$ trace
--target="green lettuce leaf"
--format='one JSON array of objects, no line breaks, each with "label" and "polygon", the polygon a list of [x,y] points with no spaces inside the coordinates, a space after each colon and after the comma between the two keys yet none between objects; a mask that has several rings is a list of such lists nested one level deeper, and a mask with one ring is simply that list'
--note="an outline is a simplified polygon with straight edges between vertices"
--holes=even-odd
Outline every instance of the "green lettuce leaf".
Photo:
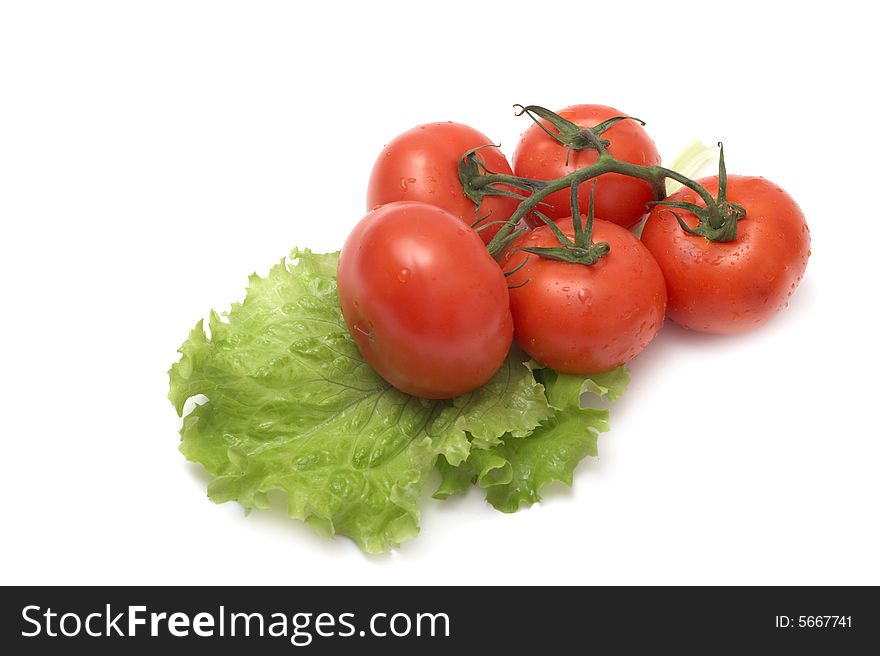
[{"label": "green lettuce leaf", "polygon": [[591,393],[613,400],[622,395],[629,381],[629,372],[624,366],[607,373],[588,377],[559,374],[546,369],[536,371],[536,375],[544,384],[548,401],[555,410],[554,416],[546,421],[527,437],[505,436],[499,444],[485,449],[473,448],[467,460],[456,468],[442,462],[438,465],[441,475],[441,483],[434,497],[443,498],[465,491],[472,482],[486,490],[487,501],[502,512],[515,512],[523,504],[529,505],[540,500],[540,490],[554,480],[571,486],[574,469],[585,456],[597,456],[598,434],[609,429],[608,411],[583,407],[582,398]]},{"label": "green lettuce leaf", "polygon": [[171,367],[169,398],[181,416],[187,400],[202,394],[208,399],[184,417],[179,448],[188,460],[200,463],[214,477],[207,490],[211,499],[218,503],[235,500],[247,509],[267,508],[270,490],[286,492],[289,516],[304,520],[322,533],[348,535],[366,552],[383,552],[418,534],[418,499],[438,456],[451,469],[467,460],[472,447],[502,447],[502,436],[524,436],[556,415],[521,352],[513,350],[499,372],[482,388],[451,401],[431,401],[408,396],[391,387],[367,365],[347,331],[338,306],[335,275],[339,255],[294,250],[290,262],[283,260],[265,277],[251,276],[245,300],[221,316],[211,312],[207,334],[200,320],[180,349],[181,359]]},{"label": "green lettuce leaf", "polygon": [[[716,146],[708,146],[698,139],[692,139],[677,155],[667,167],[689,178],[694,179],[701,177],[713,169],[717,168],[719,152]],[[684,185],[668,177],[665,183],[667,194],[672,194]]]},{"label": "green lettuce leaf", "polygon": [[473,466],[466,461],[461,462],[458,466],[450,465],[446,459],[442,456],[437,459],[437,468],[441,476],[441,482],[432,496],[436,499],[443,500],[449,497],[466,491],[471,487],[475,480],[476,472]]}]

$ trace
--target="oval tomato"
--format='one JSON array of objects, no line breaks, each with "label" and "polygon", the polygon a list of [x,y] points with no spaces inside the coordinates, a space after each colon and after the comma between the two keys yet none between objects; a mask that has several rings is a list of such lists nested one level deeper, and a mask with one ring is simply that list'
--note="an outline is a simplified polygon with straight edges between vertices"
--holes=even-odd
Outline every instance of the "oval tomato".
[{"label": "oval tomato", "polygon": [[[724,334],[748,331],[766,322],[784,307],[803,276],[810,251],[810,237],[803,213],[792,198],[777,185],[761,177],[727,175],[726,199],[746,209],[746,216],[738,221],[736,237],[730,242],[719,242],[686,233],[671,212],[675,211],[692,229],[698,225],[699,219],[690,212],[657,205],[650,214],[642,234],[642,241],[653,254],[663,271],[668,291],[668,316],[683,327],[703,332]],[[703,204],[696,192],[685,187],[670,196],[669,200]],[[719,187],[718,176],[698,180],[714,197]]]},{"label": "oval tomato", "polygon": [[[523,234],[502,258],[504,270],[510,272],[523,265],[508,277],[515,340],[535,360],[560,372],[584,375],[608,371],[635,358],[657,334],[663,324],[666,302],[665,286],[660,269],[649,252],[631,232],[613,223],[596,219],[593,228],[593,242],[607,242],[611,250],[593,265],[576,264],[548,259],[514,249],[530,247],[559,247],[559,241],[546,225]],[[572,219],[558,221],[557,226],[570,238],[574,237]]]},{"label": "oval tomato", "polygon": [[345,321],[363,356],[381,376],[399,390],[424,398],[450,398],[471,391],[486,382],[503,363],[512,341],[512,325],[506,279],[476,233],[456,217],[438,207],[418,202],[389,203],[367,214],[354,228],[341,251],[337,274],[339,299]]},{"label": "oval tomato", "polygon": [[[506,221],[517,208],[518,200],[508,197],[486,195],[478,208],[465,194],[458,176],[458,160],[469,150],[492,143],[485,135],[467,125],[451,122],[441,122],[420,125],[398,136],[385,147],[373,166],[367,193],[367,210],[390,202],[408,200],[425,202],[447,210],[469,226],[484,227],[478,231],[483,243],[488,243],[501,226],[500,222]],[[511,174],[511,169],[505,157],[498,148],[491,146],[480,149],[479,155],[492,173]]]},{"label": "oval tomato", "polygon": [[[547,134],[538,124],[533,124],[522,134],[513,157],[513,169],[516,176],[542,180],[553,180],[595,163],[599,152],[590,148],[568,152],[567,148]],[[594,197],[595,217],[630,228],[639,222],[647,213],[647,203],[654,199],[650,185],[643,180],[613,173],[607,173],[596,178]],[[636,120],[624,120],[616,123],[602,133],[601,138],[610,141],[607,151],[617,159],[634,164],[651,166],[660,164],[661,160],[654,142]],[[556,113],[583,128],[593,127],[611,118],[627,114],[606,106],[586,104],[571,106]],[[569,189],[565,189],[548,195],[543,201],[547,204],[539,209],[553,221],[572,215]],[[579,190],[579,202],[581,209],[587,206],[591,185],[583,184]],[[539,119],[548,130],[556,131],[546,120]]]}]

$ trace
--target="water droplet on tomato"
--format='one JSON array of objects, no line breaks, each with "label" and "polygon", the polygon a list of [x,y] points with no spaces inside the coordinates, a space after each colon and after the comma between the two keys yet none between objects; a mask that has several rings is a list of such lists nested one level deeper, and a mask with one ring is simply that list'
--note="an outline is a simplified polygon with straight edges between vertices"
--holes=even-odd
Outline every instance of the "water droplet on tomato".
[{"label": "water droplet on tomato", "polygon": [[362,322],[364,323],[355,323],[352,327],[354,331],[363,335],[367,337],[372,342],[375,338],[371,322],[367,321]]},{"label": "water droplet on tomato", "polygon": [[586,289],[584,288],[579,290],[577,294],[578,298],[581,303],[586,303],[591,297],[591,293]]},{"label": "water droplet on tomato", "polygon": [[409,183],[414,183],[417,181],[416,178],[412,177],[409,177],[405,180]]},{"label": "water droplet on tomato", "polygon": [[571,288],[567,286],[563,286],[565,287],[562,287],[562,291],[565,292],[569,292]]},{"label": "water droplet on tomato", "polygon": [[411,273],[409,269],[403,267],[398,273],[398,280],[403,283],[406,283],[410,278]]},{"label": "water droplet on tomato", "polygon": [[407,179],[402,177],[401,179],[400,177],[400,186],[402,190],[406,191],[407,189]]}]

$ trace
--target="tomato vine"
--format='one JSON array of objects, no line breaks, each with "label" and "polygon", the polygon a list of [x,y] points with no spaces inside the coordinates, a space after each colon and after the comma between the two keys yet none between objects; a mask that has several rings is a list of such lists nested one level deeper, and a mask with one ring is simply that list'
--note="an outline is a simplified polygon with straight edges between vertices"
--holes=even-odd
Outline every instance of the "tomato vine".
[{"label": "tomato vine", "polygon": [[[515,105],[519,115],[526,113],[555,139],[572,150],[591,148],[599,153],[595,163],[550,181],[538,180],[492,172],[481,160],[478,147],[466,152],[459,161],[459,178],[466,194],[478,206],[485,196],[499,196],[516,197],[519,201],[518,207],[487,245],[490,253],[497,257],[517,236],[516,229],[521,220],[531,213],[550,226],[553,222],[542,213],[540,207],[544,199],[552,193],[569,188],[576,190],[581,184],[607,173],[614,173],[640,179],[649,183],[654,196],[652,203],[667,206],[685,232],[705,237],[711,241],[725,242],[735,240],[738,221],[745,216],[745,208],[726,199],[726,173],[722,144],[719,166],[719,190],[715,198],[700,184],[684,175],[666,167],[634,164],[616,159],[607,149],[609,142],[601,137],[603,131],[617,122],[626,119],[641,121],[627,116],[615,117],[592,128],[581,128],[551,111],[535,105]],[[671,179],[691,189],[699,195],[705,206],[666,200],[665,179]],[[690,228],[674,209],[686,210],[695,214],[700,220],[698,227]],[[539,122],[535,115],[545,120],[556,129],[555,133]],[[510,189],[519,190],[529,195],[521,196]]]}]

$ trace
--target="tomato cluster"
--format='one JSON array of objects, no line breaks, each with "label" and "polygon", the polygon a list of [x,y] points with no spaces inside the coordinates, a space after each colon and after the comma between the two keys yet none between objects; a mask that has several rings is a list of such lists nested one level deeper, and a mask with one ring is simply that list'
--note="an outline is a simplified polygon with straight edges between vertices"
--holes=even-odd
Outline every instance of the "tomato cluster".
[{"label": "tomato cluster", "polygon": [[[718,176],[693,181],[660,166],[660,154],[639,121],[605,105],[575,105],[555,113],[537,106],[521,107],[535,122],[520,138],[511,164],[486,136],[468,126],[451,122],[424,124],[402,134],[387,145],[374,164],[367,195],[368,214],[356,225],[341,251],[338,273],[339,300],[346,323],[366,360],[397,389],[425,398],[450,398],[480,387],[499,369],[514,339],[538,363],[564,373],[587,375],[608,371],[635,358],[659,332],[666,316],[688,329],[714,333],[742,332],[763,324],[784,306],[804,274],[811,241],[802,211],[781,188],[761,177],[726,176],[722,158]],[[667,199],[662,191],[666,177],[686,185]],[[647,216],[641,238],[629,231]]]}]

